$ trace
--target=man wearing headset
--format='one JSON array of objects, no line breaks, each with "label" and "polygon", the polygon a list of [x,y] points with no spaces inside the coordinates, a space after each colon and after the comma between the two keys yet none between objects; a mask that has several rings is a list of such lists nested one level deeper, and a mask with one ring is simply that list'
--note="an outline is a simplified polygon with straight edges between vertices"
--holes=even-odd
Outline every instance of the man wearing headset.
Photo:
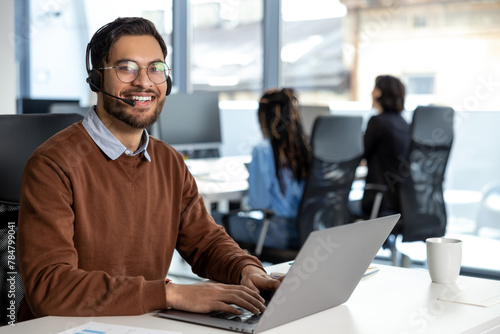
[{"label": "man wearing headset", "polygon": [[[279,281],[267,275],[257,259],[246,254],[210,217],[197,190],[195,181],[178,153],[170,146],[148,135],[146,129],[157,120],[171,87],[168,67],[164,62],[167,52],[164,41],[150,21],[140,18],[120,18],[97,30],[87,48],[88,83],[98,96],[97,105],[90,109],[84,120],[58,133],[37,149],[27,163],[24,173],[20,207],[18,241],[20,267],[25,293],[19,312],[19,321],[46,315],[77,316],[132,315],[170,307],[195,312],[226,311],[239,314],[233,303],[257,314],[265,309],[259,290],[277,289]],[[175,248],[191,266],[196,274],[222,283],[183,285],[165,280]]]}]

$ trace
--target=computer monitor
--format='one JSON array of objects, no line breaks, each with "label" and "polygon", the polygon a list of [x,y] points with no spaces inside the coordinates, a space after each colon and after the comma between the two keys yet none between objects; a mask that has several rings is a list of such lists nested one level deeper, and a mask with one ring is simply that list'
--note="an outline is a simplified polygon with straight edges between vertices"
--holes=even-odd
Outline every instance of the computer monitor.
[{"label": "computer monitor", "polygon": [[23,114],[45,113],[49,113],[50,109],[53,104],[62,103],[69,103],[78,104],[79,102],[78,100],[64,99],[36,99],[24,98],[18,102],[21,103],[21,109]]},{"label": "computer monitor", "polygon": [[158,138],[180,151],[209,150],[218,149],[222,143],[219,108],[218,93],[208,92],[199,92],[191,94],[179,93],[167,96],[161,115],[158,121]]},{"label": "computer monitor", "polygon": [[320,116],[329,115],[330,111],[329,106],[307,105],[300,105],[300,115],[304,132],[309,138],[312,133],[314,123],[316,119]]}]

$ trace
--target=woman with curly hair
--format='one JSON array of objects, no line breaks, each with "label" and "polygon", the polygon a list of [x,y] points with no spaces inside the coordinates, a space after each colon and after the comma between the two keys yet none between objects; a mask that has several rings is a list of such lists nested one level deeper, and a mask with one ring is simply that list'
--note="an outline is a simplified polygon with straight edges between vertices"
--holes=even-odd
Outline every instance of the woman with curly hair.
[{"label": "woman with curly hair", "polygon": [[[264,209],[274,212],[264,245],[275,248],[288,248],[297,245],[297,232],[295,223],[311,156],[311,150],[306,136],[303,131],[299,112],[299,103],[296,93],[291,89],[285,88],[280,90],[274,89],[266,91],[259,102],[258,117],[264,140],[253,148],[252,160],[249,166],[249,182],[248,205],[254,209]],[[248,219],[242,224],[231,224],[232,236],[238,241],[244,241],[256,243],[261,229],[261,220]]]}]

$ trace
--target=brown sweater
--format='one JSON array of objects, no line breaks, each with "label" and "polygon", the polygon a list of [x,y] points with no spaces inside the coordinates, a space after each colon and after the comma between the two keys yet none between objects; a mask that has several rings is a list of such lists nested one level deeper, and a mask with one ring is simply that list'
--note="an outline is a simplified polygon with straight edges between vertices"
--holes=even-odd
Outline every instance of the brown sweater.
[{"label": "brown sweater", "polygon": [[241,250],[207,212],[192,176],[188,171],[182,158],[173,148],[151,137],[147,150],[153,161],[149,162],[142,156],[121,156],[115,161],[111,160],[97,147],[80,122],[55,135],[34,152],[24,171],[19,220],[18,245],[20,268],[25,291],[25,300],[20,307],[19,320],[46,315],[87,316],[116,315],[135,315],[166,307],[165,280],[175,247],[191,265],[195,274],[222,282],[238,284],[242,268],[249,264],[261,267],[261,263]]}]

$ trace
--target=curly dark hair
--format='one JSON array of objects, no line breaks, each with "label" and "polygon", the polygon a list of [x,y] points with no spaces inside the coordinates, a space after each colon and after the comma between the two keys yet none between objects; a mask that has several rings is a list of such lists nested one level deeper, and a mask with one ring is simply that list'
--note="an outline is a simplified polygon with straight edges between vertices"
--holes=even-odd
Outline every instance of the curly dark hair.
[{"label": "curly dark hair", "polygon": [[396,112],[400,113],[404,109],[405,97],[405,88],[402,82],[397,78],[393,76],[387,75],[379,75],[375,80],[375,87],[379,89],[381,93],[377,100],[381,107],[384,112]]},{"label": "curly dark hair", "polygon": [[262,121],[263,131],[269,136],[273,152],[276,174],[279,180],[279,172],[281,168],[290,168],[294,176],[297,180],[301,180],[307,177],[309,163],[311,158],[311,149],[306,136],[304,133],[299,112],[299,104],[297,96],[293,89],[288,88],[284,88],[280,90],[276,89],[266,91],[260,100],[258,113],[259,117]]},{"label": "curly dark hair", "polygon": [[124,18],[118,18],[97,30],[88,44],[87,49],[87,53],[91,52],[91,62],[94,69],[102,68],[104,66],[104,62],[108,60],[110,50],[112,46],[117,40],[123,36],[135,35],[136,36],[153,36],[158,41],[165,59],[167,55],[167,47],[162,37],[152,22],[144,18],[138,17],[126,17]]}]

